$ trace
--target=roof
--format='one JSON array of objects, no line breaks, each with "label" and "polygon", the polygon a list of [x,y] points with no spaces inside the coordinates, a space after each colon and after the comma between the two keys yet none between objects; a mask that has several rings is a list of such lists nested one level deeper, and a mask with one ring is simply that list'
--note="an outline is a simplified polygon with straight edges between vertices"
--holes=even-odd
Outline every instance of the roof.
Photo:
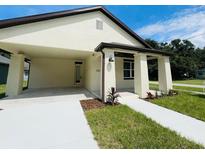
[{"label": "roof", "polygon": [[149,48],[153,48],[148,44],[139,36],[127,26],[117,18],[113,15],[106,9],[102,6],[95,6],[93,7],[89,7],[77,9],[63,11],[48,13],[36,15],[29,16],[17,18],[2,20],[0,20],[0,29],[20,25],[32,23],[42,21],[54,19],[64,17],[76,15],[93,12],[98,11],[102,12],[105,15],[129,34],[141,43],[146,47]]},{"label": "roof", "polygon": [[173,54],[165,51],[164,51],[153,49],[147,48],[143,48],[129,45],[123,44],[113,43],[109,43],[101,42],[95,49],[95,51],[100,52],[98,51],[102,51],[105,48],[111,48],[118,49],[116,48],[120,49],[129,50],[140,52],[154,53],[159,54],[165,55],[169,56]]}]

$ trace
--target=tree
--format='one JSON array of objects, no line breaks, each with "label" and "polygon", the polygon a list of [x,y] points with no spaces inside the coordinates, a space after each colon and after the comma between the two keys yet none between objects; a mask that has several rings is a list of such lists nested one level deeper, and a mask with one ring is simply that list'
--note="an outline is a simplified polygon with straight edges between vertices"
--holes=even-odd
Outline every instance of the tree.
[{"label": "tree", "polygon": [[[195,76],[195,72],[196,70],[201,68],[205,68],[205,48],[203,49],[195,48],[195,46],[188,40],[183,40],[177,39],[173,40],[169,43],[160,43],[156,41],[149,39],[145,40],[154,48],[156,49],[160,49],[174,54],[171,56],[170,57],[170,61],[172,72],[173,79],[179,79],[190,78],[194,78]],[[156,61],[150,61],[149,63],[148,61],[149,69],[150,79],[154,79],[158,77],[157,76],[156,70],[158,70],[157,66]]]}]

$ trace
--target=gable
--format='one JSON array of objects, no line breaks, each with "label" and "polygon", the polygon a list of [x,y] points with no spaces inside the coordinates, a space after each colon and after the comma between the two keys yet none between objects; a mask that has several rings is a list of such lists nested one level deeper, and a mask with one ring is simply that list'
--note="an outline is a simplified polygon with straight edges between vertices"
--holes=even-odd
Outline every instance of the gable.
[{"label": "gable", "polygon": [[[58,48],[74,50],[90,51],[93,52],[97,45],[98,45],[102,42],[116,43],[120,43],[140,47],[144,47],[144,44],[137,40],[109,18],[106,15],[99,11],[87,13],[77,15],[59,18],[37,22],[26,24],[16,26],[7,28],[0,29],[1,36],[0,37],[0,43],[24,44],[28,45]],[[103,21],[103,30],[96,30],[96,20]]]}]

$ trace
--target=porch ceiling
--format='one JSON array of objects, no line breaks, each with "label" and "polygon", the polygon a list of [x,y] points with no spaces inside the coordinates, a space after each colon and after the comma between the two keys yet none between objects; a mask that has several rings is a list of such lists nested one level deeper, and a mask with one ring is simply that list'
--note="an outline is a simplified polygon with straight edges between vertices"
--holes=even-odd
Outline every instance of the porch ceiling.
[{"label": "porch ceiling", "polygon": [[79,59],[83,59],[92,54],[93,54],[93,52],[87,51],[82,51],[69,49],[57,48],[41,46],[37,46],[22,44],[3,43],[2,43],[0,43],[0,48],[12,53],[23,53],[28,58],[65,58],[72,59],[74,58]]}]

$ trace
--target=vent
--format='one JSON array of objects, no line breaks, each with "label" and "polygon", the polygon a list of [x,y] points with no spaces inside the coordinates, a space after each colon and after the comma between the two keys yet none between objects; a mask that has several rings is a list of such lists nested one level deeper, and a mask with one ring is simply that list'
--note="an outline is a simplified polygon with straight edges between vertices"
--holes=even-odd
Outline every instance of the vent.
[{"label": "vent", "polygon": [[96,29],[99,30],[103,30],[103,22],[99,20],[96,20]]}]

